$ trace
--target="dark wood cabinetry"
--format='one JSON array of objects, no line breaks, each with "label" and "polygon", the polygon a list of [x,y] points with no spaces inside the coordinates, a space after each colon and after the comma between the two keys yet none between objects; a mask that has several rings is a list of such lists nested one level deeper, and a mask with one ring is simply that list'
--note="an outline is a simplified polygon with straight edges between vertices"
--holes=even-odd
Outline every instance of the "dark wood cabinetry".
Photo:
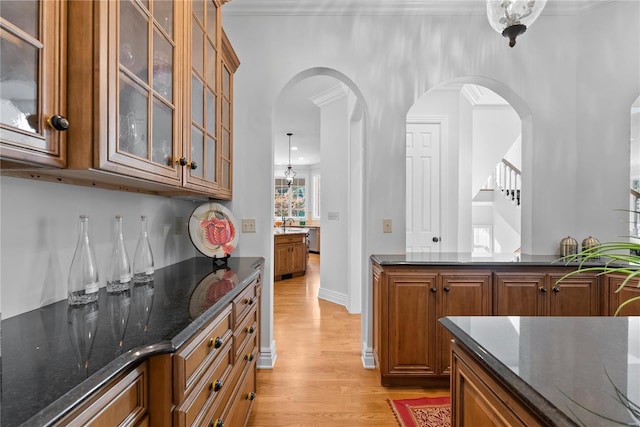
[{"label": "dark wood cabinetry", "polygon": [[449,355],[450,335],[436,322],[440,317],[454,315],[491,315],[491,274],[479,271],[461,271],[404,267],[386,267],[374,266],[373,292],[374,356],[381,375],[382,384],[386,386],[391,385],[425,384],[424,380],[428,378],[431,384],[447,385],[450,368]]},{"label": "dark wood cabinetry", "polygon": [[302,233],[294,234],[276,234],[274,237],[274,280],[281,280],[283,276],[290,277],[304,275],[306,271],[307,257],[307,253],[306,234]]},{"label": "dark wood cabinetry", "polygon": [[[638,287],[638,279],[629,282],[623,287],[621,287],[626,277],[626,276],[616,274],[606,275],[606,282],[605,287],[608,300],[606,304],[608,315],[615,315],[618,309],[624,302],[634,298],[640,297],[640,287]],[[640,300],[637,300],[623,307],[617,315],[622,316],[640,316]]]},{"label": "dark wood cabinetry", "polygon": [[499,271],[495,273],[496,294],[494,307],[496,315],[535,316],[596,316],[602,314],[598,273],[584,273],[559,280],[571,270],[560,269],[549,273],[544,269],[521,269],[517,271]]}]

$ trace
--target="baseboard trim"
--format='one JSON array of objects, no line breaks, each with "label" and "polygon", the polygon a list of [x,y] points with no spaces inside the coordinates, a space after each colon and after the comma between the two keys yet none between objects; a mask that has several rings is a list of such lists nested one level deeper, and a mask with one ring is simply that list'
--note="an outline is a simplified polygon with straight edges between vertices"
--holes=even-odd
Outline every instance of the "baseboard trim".
[{"label": "baseboard trim", "polygon": [[375,369],[375,360],[372,348],[363,348],[361,358],[363,367],[366,369]]},{"label": "baseboard trim", "polygon": [[318,293],[318,298],[334,303],[344,306],[346,309],[347,305],[348,298],[346,294],[330,290],[319,288]]},{"label": "baseboard trim", "polygon": [[257,361],[257,369],[272,369],[274,368],[277,357],[275,341],[274,339],[271,343],[271,347],[262,347],[260,350],[260,356]]}]

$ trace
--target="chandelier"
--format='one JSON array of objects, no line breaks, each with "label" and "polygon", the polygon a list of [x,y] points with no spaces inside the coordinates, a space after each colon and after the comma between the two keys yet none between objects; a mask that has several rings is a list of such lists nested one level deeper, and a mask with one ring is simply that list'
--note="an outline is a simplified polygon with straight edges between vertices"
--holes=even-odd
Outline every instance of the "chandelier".
[{"label": "chandelier", "polygon": [[289,162],[287,168],[284,173],[286,181],[288,186],[291,187],[292,184],[294,179],[297,174],[293,169],[291,165],[291,139],[292,133],[287,133],[287,135],[289,139],[289,147],[288,151],[289,157]]},{"label": "chandelier", "polygon": [[487,14],[489,22],[494,29],[505,37],[509,38],[509,46],[514,47],[516,43],[516,37],[524,33],[528,27],[537,19],[548,0],[487,0]]}]

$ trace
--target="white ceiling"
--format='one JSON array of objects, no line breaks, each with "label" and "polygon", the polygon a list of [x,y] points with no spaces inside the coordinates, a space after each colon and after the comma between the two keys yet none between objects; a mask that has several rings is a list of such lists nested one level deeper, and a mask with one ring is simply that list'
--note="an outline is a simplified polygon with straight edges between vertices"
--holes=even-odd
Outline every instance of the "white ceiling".
[{"label": "white ceiling", "polygon": [[[480,15],[486,13],[486,0],[234,0],[223,5],[223,15],[249,16],[272,15],[344,15],[367,14],[403,15],[410,14],[439,15]],[[275,106],[274,125],[274,161],[276,165],[287,165],[289,161],[287,132],[292,132],[291,145],[298,149],[291,152],[291,165],[312,165],[320,162],[320,109],[310,100],[315,96],[339,84],[337,79],[325,76],[316,76],[304,80],[282,93]],[[583,12],[599,5],[614,0],[549,0],[542,13],[550,15],[569,15]],[[476,95],[480,96],[476,104],[492,104],[497,101],[490,90],[474,86]]]}]

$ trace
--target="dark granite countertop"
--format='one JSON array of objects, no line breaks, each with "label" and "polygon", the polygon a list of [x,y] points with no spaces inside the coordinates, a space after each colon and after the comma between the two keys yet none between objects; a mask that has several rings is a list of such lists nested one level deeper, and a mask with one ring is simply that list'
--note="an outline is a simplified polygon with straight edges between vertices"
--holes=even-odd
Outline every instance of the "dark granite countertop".
[{"label": "dark granite countertop", "polygon": [[640,317],[448,317],[440,319],[440,323],[451,332],[456,341],[469,349],[489,371],[493,373],[515,395],[526,402],[553,426],[610,426],[619,425],[605,418],[615,419],[627,425],[639,425],[640,419],[634,419],[616,395],[616,387],[636,404],[640,404]]},{"label": "dark granite countertop", "polygon": [[[381,265],[408,265],[417,266],[421,265],[436,266],[471,266],[475,267],[492,266],[511,266],[515,265],[538,266],[576,266],[580,263],[577,261],[569,263],[562,261],[560,255],[535,255],[506,253],[483,256],[472,255],[471,253],[417,253],[389,254],[375,254],[371,255],[371,260]],[[590,261],[584,265],[604,265],[604,261]]]},{"label": "dark granite countertop", "polygon": [[2,321],[2,365],[1,426],[8,427],[20,425],[39,426],[50,425],[80,401],[128,367],[154,354],[172,352],[184,343],[212,318],[260,273],[264,259],[256,257],[229,257],[226,268],[216,268],[211,258],[197,257],[155,271],[155,282],[150,285],[136,285],[126,294],[107,295],[105,288],[101,288],[97,304],[71,308],[65,300]]}]

